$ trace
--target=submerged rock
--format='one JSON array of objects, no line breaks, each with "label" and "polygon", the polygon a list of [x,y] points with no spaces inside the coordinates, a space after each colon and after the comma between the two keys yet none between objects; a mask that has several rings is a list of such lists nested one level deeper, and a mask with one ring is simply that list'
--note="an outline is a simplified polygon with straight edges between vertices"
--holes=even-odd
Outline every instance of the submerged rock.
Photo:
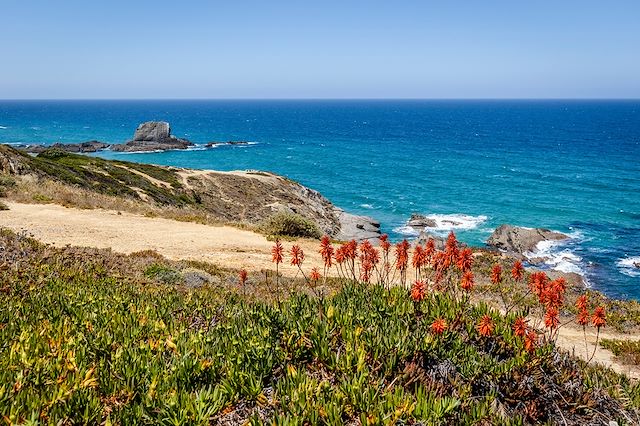
[{"label": "submerged rock", "polygon": [[159,122],[151,121],[140,124],[136,130],[133,139],[123,144],[114,145],[110,148],[115,151],[131,152],[134,151],[160,151],[178,149],[185,149],[194,144],[187,140],[178,138],[171,134],[170,124],[166,122]]},{"label": "submerged rock", "polygon": [[569,238],[567,235],[547,229],[541,228],[531,228],[519,227],[511,225],[503,224],[494,231],[487,241],[488,245],[504,251],[521,255],[535,250],[538,244],[543,241],[560,241]]},{"label": "submerged rock", "polygon": [[407,226],[417,229],[422,230],[425,228],[436,228],[437,224],[436,220],[425,216],[420,214],[413,213],[407,223]]}]

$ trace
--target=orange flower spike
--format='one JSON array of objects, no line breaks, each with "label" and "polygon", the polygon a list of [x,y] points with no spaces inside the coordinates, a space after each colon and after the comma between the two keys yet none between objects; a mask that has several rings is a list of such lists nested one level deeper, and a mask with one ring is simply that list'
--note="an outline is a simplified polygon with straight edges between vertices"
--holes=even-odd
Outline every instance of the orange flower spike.
[{"label": "orange flower spike", "polygon": [[472,266],[473,258],[473,254],[471,248],[465,248],[460,250],[457,261],[457,266],[459,270],[464,272],[470,270]]},{"label": "orange flower spike", "polygon": [[554,307],[551,307],[547,309],[544,319],[545,325],[545,326],[550,329],[554,329],[558,328],[560,322],[559,321],[559,313],[558,309]]},{"label": "orange flower spike", "polygon": [[491,276],[491,282],[496,285],[500,284],[502,281],[502,269],[500,265],[499,264],[495,264],[492,269]]},{"label": "orange flower spike", "polygon": [[425,284],[421,281],[415,281],[412,287],[411,292],[411,299],[415,302],[419,302],[424,299],[425,295]]},{"label": "orange flower spike", "polygon": [[282,263],[283,259],[283,254],[284,250],[282,245],[279,240],[280,239],[276,239],[276,241],[273,247],[272,248],[272,262],[277,264]]},{"label": "orange flower spike", "polygon": [[521,281],[524,275],[524,268],[522,262],[518,259],[514,264],[514,265],[511,272],[512,276],[513,279],[518,282]]},{"label": "orange flower spike", "polygon": [[317,267],[315,267],[311,270],[310,279],[315,282],[316,282],[321,279],[321,275]]},{"label": "orange flower spike", "polygon": [[248,274],[246,270],[244,269],[243,269],[239,271],[239,284],[243,286],[246,282],[248,277]]},{"label": "orange flower spike", "polygon": [[580,310],[578,314],[577,321],[578,324],[584,326],[588,325],[589,321],[589,313],[587,309],[583,309],[585,310]]},{"label": "orange flower spike", "polygon": [[431,262],[436,250],[435,249],[435,242],[433,238],[429,238],[426,244],[425,249],[425,254],[427,261],[427,262]]},{"label": "orange flower spike", "polygon": [[599,306],[595,308],[592,318],[592,322],[593,326],[597,327],[598,329],[606,326],[606,318],[605,309],[603,306]]},{"label": "orange flower spike", "polygon": [[480,335],[486,337],[491,336],[495,329],[495,325],[492,319],[489,315],[484,315],[480,320],[480,321],[476,328]]},{"label": "orange flower spike", "polygon": [[291,259],[291,265],[297,266],[301,266],[304,260],[304,253],[300,246],[298,245],[293,245],[290,251]]},{"label": "orange flower spike", "polygon": [[345,249],[345,245],[342,245],[336,250],[335,255],[335,259],[338,264],[342,264],[346,259]]},{"label": "orange flower spike", "polygon": [[384,234],[379,237],[380,245],[380,246],[385,254],[385,255],[389,253],[391,245],[391,244],[388,240],[388,234]]},{"label": "orange flower spike", "polygon": [[474,277],[473,273],[469,270],[464,273],[464,274],[461,280],[461,287],[464,291],[469,292],[473,289],[474,285]]},{"label": "orange flower spike", "polygon": [[357,242],[354,240],[352,240],[345,244],[345,255],[346,259],[350,260],[354,260],[357,256],[357,252],[358,246]]},{"label": "orange flower spike", "polygon": [[522,317],[518,317],[514,323],[513,328],[515,335],[519,337],[525,337],[526,335],[528,326],[527,325],[527,320]]},{"label": "orange flower spike", "polygon": [[527,332],[524,344],[525,350],[526,350],[531,353],[535,351],[538,341],[538,336],[536,332],[532,329],[531,329]]},{"label": "orange flower spike", "polygon": [[396,267],[398,270],[402,270],[406,269],[409,259],[408,255],[409,245],[408,241],[405,239],[400,243],[396,244],[395,249],[396,263]]},{"label": "orange flower spike", "polygon": [[452,230],[449,235],[445,244],[445,248],[446,260],[444,266],[446,270],[450,265],[455,265],[458,259],[459,250],[458,247],[458,243],[455,235]]},{"label": "orange flower spike", "polygon": [[447,322],[443,319],[441,318],[437,318],[439,319],[434,320],[432,324],[430,326],[431,332],[436,335],[440,335],[444,333],[446,330],[448,326]]},{"label": "orange flower spike", "polygon": [[332,261],[334,253],[334,249],[329,236],[328,235],[324,235],[321,240],[319,253],[320,253],[323,259],[325,266],[329,269],[332,265]]},{"label": "orange flower spike", "polygon": [[424,250],[420,245],[416,245],[413,252],[412,261],[412,266],[417,269],[422,267],[426,261],[426,257],[424,251]]},{"label": "orange flower spike", "polygon": [[575,303],[576,308],[580,311],[584,311],[587,310],[588,304],[587,294],[582,294],[576,301],[576,305]]}]

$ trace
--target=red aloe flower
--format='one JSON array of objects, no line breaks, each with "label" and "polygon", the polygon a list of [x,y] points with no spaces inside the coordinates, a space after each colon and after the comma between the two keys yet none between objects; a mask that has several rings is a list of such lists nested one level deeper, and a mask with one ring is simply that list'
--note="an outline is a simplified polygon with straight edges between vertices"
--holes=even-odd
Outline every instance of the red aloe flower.
[{"label": "red aloe flower", "polygon": [[427,262],[431,262],[436,250],[435,249],[435,242],[433,238],[429,238],[425,246],[425,255],[427,259]]},{"label": "red aloe flower", "polygon": [[248,276],[247,270],[243,269],[239,271],[239,284],[242,286],[246,283]]},{"label": "red aloe flower", "polygon": [[314,267],[311,271],[310,275],[310,279],[315,282],[316,282],[321,279],[321,275],[317,267]]},{"label": "red aloe flower", "polygon": [[595,308],[592,318],[592,324],[599,329],[602,327],[606,326],[606,318],[605,309],[603,306],[599,306]]},{"label": "red aloe flower", "polygon": [[279,240],[280,239],[276,239],[274,246],[272,248],[272,262],[278,264],[282,262],[283,260],[283,247]]},{"label": "red aloe flower", "polygon": [[342,245],[336,250],[335,255],[335,259],[338,264],[341,264],[346,260],[345,245]]},{"label": "red aloe flower", "polygon": [[536,296],[541,297],[542,294],[548,282],[548,278],[545,272],[539,271],[540,272],[535,272],[530,275],[529,280],[529,286],[531,290]]},{"label": "red aloe flower", "polygon": [[412,266],[417,269],[419,269],[426,264],[427,258],[424,250],[420,245],[416,245],[413,252],[412,261]]},{"label": "red aloe flower", "polygon": [[587,310],[588,304],[588,299],[586,294],[582,294],[576,301],[575,307],[580,311],[582,311]]},{"label": "red aloe flower", "polygon": [[496,285],[500,284],[502,281],[502,269],[500,265],[499,264],[495,264],[492,269],[491,276],[491,282]]},{"label": "red aloe flower", "polygon": [[443,264],[444,268],[447,269],[452,265],[455,265],[458,259],[459,252],[457,239],[453,231],[451,231],[448,236],[447,240],[445,244],[445,248],[444,253],[445,251],[446,260]]},{"label": "red aloe flower", "polygon": [[324,235],[321,240],[320,253],[323,259],[326,268],[330,268],[332,265],[332,261],[334,253],[334,249],[331,243],[331,239],[328,235]]},{"label": "red aloe flower", "polygon": [[358,245],[356,241],[355,240],[351,240],[345,244],[345,256],[347,260],[349,260],[354,261],[357,256],[357,251]]},{"label": "red aloe flower", "polygon": [[409,258],[408,254],[409,248],[409,242],[405,239],[400,243],[396,244],[395,248],[396,264],[396,268],[402,271],[407,268]]},{"label": "red aloe flower", "polygon": [[412,287],[411,292],[411,297],[414,302],[419,302],[424,299],[425,295],[425,286],[424,282],[420,281],[415,281]]},{"label": "red aloe flower", "polygon": [[524,344],[525,350],[526,350],[531,353],[536,350],[535,349],[538,341],[538,336],[534,329],[529,329],[526,335],[525,341]]},{"label": "red aloe flower", "polygon": [[559,324],[559,312],[557,308],[553,307],[549,307],[546,312],[545,315],[544,319],[545,325],[547,328],[554,329],[558,328]]},{"label": "red aloe flower", "polygon": [[291,259],[291,264],[297,266],[301,266],[304,260],[304,253],[300,246],[298,245],[293,245],[290,251]]},{"label": "red aloe flower", "polygon": [[489,315],[484,315],[480,320],[476,328],[480,335],[486,337],[490,336],[493,334],[495,327],[494,323],[492,319]]},{"label": "red aloe flower", "polygon": [[391,246],[391,244],[388,240],[388,234],[384,234],[379,237],[380,245],[381,249],[383,250],[384,254],[388,254]]},{"label": "red aloe flower", "polygon": [[443,319],[441,318],[437,318],[439,319],[434,320],[432,324],[430,326],[431,332],[437,335],[440,335],[446,330],[448,326],[447,322]]},{"label": "red aloe flower", "polygon": [[469,248],[465,248],[459,251],[459,255],[457,261],[457,266],[460,271],[464,272],[470,270],[472,266],[473,258],[472,250]]},{"label": "red aloe flower", "polygon": [[585,326],[589,323],[589,311],[586,309],[579,311],[577,319],[577,323],[580,325]]},{"label": "red aloe flower", "polygon": [[513,327],[514,332],[516,336],[521,337],[525,337],[528,328],[526,319],[522,317],[518,317],[515,321]]},{"label": "red aloe flower", "polygon": [[467,270],[463,275],[461,281],[461,287],[464,291],[469,292],[473,289],[474,283],[474,277],[473,273],[469,270]]},{"label": "red aloe flower", "polygon": [[518,259],[514,264],[511,273],[514,280],[518,282],[521,281],[524,275],[524,268],[522,262]]}]

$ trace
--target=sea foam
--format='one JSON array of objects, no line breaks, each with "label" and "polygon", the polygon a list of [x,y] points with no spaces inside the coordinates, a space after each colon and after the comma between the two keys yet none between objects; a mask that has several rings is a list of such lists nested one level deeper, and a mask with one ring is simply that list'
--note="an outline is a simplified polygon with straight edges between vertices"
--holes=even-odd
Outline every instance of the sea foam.
[{"label": "sea foam", "polygon": [[640,268],[636,267],[635,264],[640,264],[640,256],[636,256],[634,257],[628,257],[620,259],[616,264],[620,271],[627,276],[636,277],[640,276]]},{"label": "sea foam", "polygon": [[[423,216],[427,219],[433,220],[435,222],[435,226],[429,227],[425,227],[424,230],[436,233],[443,234],[453,230],[470,230],[475,229],[481,224],[487,221],[488,217],[483,215],[478,216],[474,216],[463,214],[431,214]],[[417,228],[409,226],[405,224],[405,225],[395,228],[394,231],[400,234],[410,236],[416,236],[420,234],[421,230]]]}]

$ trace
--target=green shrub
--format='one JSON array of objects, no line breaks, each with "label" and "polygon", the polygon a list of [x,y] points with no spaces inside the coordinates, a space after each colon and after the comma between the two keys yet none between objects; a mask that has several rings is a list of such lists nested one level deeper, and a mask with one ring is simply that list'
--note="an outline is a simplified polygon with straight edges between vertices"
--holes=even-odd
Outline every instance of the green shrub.
[{"label": "green shrub", "polygon": [[148,278],[153,279],[161,283],[168,284],[176,284],[182,281],[182,275],[177,271],[162,264],[154,263],[147,268],[144,272],[144,275]]},{"label": "green shrub", "polygon": [[1,202],[0,203],[0,211],[4,211],[9,210],[9,208],[5,203]]},{"label": "green shrub", "polygon": [[320,238],[322,234],[319,228],[315,222],[298,214],[285,212],[279,212],[265,219],[259,226],[259,230],[265,234],[269,235],[293,237],[316,238]]}]

